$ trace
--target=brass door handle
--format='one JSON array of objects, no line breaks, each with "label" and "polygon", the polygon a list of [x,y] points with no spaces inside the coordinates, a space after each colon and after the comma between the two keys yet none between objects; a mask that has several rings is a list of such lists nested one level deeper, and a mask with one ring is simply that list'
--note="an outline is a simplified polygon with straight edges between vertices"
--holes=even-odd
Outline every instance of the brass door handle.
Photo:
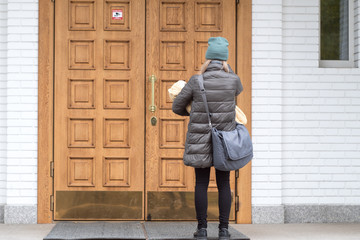
[{"label": "brass door handle", "polygon": [[149,107],[150,112],[155,112],[156,108],[155,104],[154,103],[155,91],[154,87],[155,89],[155,83],[156,79],[155,75],[151,75],[149,78],[149,80],[151,83],[151,105]]}]

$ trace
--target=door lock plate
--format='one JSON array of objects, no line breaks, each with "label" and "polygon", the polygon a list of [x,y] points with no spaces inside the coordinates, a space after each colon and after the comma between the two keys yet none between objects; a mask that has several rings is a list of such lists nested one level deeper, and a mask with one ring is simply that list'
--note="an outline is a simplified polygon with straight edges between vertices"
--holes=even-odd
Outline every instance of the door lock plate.
[{"label": "door lock plate", "polygon": [[151,123],[154,127],[155,126],[157,122],[157,119],[154,115],[151,119]]}]

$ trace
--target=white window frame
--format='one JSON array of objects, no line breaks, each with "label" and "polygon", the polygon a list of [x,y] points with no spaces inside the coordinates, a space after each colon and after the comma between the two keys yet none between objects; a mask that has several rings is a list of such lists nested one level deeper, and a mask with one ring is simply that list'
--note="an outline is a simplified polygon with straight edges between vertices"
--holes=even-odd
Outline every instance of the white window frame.
[{"label": "white window frame", "polygon": [[[321,12],[320,10],[319,12],[319,67],[326,68],[353,68],[355,67],[354,56],[355,55],[354,48],[354,0],[348,0],[349,4],[349,35],[349,48],[348,46],[349,52],[349,60],[321,60]],[[321,6],[321,0],[319,0],[319,11]]]}]

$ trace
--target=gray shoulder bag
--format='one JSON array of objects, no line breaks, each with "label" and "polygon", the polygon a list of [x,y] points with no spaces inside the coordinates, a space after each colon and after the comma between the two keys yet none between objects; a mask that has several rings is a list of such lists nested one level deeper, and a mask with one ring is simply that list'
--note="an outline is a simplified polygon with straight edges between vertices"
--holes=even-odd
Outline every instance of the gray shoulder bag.
[{"label": "gray shoulder bag", "polygon": [[203,82],[203,76],[204,75],[200,74],[198,79],[202,98],[204,103],[208,118],[209,124],[212,134],[212,142],[213,162],[213,166],[217,169],[223,171],[227,171],[236,170],[241,168],[245,166],[253,157],[253,147],[251,138],[248,131],[245,126],[237,122],[236,123],[236,128],[231,131],[225,131],[217,130],[216,127],[212,127],[211,120],[211,114],[209,110],[204,87]]}]

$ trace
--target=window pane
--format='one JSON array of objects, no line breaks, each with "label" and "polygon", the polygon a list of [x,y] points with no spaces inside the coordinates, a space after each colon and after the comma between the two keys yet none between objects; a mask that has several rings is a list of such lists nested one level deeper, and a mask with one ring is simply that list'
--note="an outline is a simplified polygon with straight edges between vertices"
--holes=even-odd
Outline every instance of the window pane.
[{"label": "window pane", "polygon": [[349,4],[348,0],[321,0],[321,60],[349,60]]}]

